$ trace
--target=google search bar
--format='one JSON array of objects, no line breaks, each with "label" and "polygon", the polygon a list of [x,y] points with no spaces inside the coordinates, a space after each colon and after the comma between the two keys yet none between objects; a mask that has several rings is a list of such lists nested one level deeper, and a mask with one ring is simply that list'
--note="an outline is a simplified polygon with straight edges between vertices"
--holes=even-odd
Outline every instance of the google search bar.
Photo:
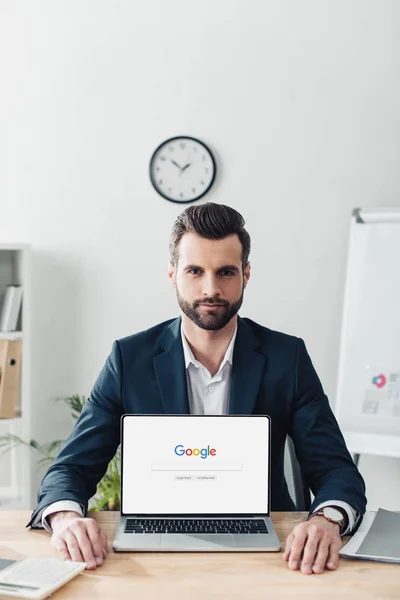
[{"label": "google search bar", "polygon": [[224,471],[242,471],[242,464],[238,463],[214,463],[213,461],[211,465],[208,461],[197,462],[195,463],[187,461],[183,462],[169,463],[152,463],[152,471],[189,471],[194,472],[199,471],[203,472]]}]

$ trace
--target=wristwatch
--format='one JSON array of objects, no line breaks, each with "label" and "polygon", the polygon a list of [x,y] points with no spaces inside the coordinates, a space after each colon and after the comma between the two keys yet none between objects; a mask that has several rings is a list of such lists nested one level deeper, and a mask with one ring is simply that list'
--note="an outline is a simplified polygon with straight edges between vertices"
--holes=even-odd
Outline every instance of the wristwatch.
[{"label": "wristwatch", "polygon": [[338,507],[327,506],[318,510],[310,515],[307,520],[309,520],[315,516],[322,516],[328,521],[339,525],[341,534],[347,528],[348,522],[348,517],[346,512]]}]

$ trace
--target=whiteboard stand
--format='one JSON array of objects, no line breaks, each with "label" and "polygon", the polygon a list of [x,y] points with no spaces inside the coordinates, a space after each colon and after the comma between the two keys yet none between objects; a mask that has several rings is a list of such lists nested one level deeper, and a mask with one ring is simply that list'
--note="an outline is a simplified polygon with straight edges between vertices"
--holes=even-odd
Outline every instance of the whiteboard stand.
[{"label": "whiteboard stand", "polygon": [[335,414],[349,450],[357,466],[361,454],[400,458],[400,271],[399,267],[400,251],[400,208],[359,209],[353,211],[351,222],[343,311]]}]

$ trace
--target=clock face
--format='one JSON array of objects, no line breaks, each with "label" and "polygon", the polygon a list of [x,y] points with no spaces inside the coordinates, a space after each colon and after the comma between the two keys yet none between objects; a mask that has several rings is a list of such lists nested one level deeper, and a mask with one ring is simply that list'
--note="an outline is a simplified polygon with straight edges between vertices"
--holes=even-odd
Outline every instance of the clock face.
[{"label": "clock face", "polygon": [[194,138],[183,136],[178,136],[165,141],[154,152],[150,162],[150,179],[157,192],[168,200],[181,203],[191,202],[202,197],[211,187],[214,181],[216,172],[216,164],[212,154],[205,144]]}]

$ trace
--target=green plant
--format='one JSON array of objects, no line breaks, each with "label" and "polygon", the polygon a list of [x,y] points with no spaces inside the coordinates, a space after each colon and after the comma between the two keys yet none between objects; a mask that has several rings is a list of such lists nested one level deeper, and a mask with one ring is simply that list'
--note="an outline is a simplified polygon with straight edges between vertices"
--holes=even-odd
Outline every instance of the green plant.
[{"label": "green plant", "polygon": [[[120,510],[120,449],[118,448],[117,452],[109,464],[106,472],[104,476],[97,486],[96,494],[91,499],[89,503],[89,509],[94,511],[111,510]],[[56,440],[43,445],[34,440],[28,442],[13,434],[7,434],[0,437],[0,448],[5,452],[18,445],[25,445],[42,456],[36,463],[38,467],[50,465],[54,460],[59,452],[65,440]],[[63,398],[57,398],[56,401],[65,403],[69,408],[72,416],[75,420],[79,417],[86,399],[84,396],[75,395]]]}]

